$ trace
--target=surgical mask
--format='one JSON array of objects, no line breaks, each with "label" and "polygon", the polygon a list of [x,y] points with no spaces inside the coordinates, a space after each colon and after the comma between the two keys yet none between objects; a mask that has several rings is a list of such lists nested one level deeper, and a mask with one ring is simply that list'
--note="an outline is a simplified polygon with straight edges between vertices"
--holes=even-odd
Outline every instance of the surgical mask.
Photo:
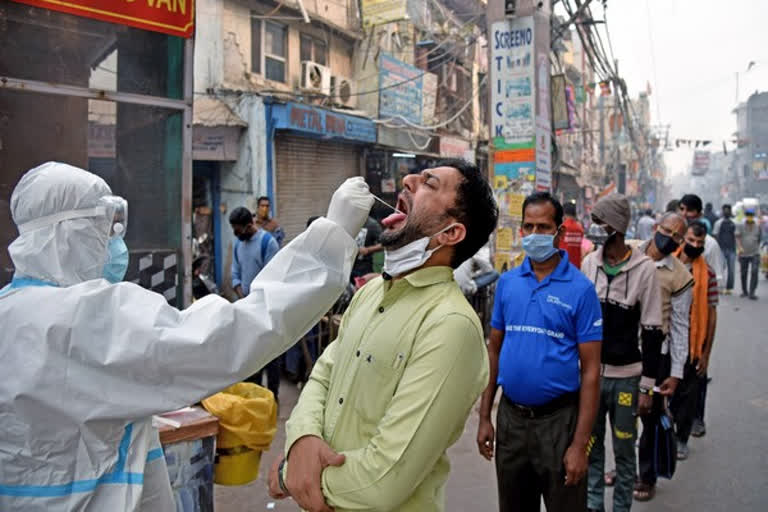
[{"label": "surgical mask", "polygon": [[586,236],[586,237],[596,245],[605,245],[616,233],[615,231],[609,234],[605,227],[605,225],[593,223],[590,227]]},{"label": "surgical mask", "polygon": [[439,231],[431,236],[420,238],[398,249],[389,250],[385,249],[383,273],[394,278],[414,269],[421,267],[436,251],[444,246],[441,245],[433,249],[427,250],[427,247],[432,238],[440,234],[457,225],[458,224],[454,223]]},{"label": "surgical mask", "polygon": [[672,238],[657,231],[654,238],[654,242],[657,248],[662,254],[666,256],[670,254],[679,248],[679,244]]},{"label": "surgical mask", "polygon": [[687,243],[686,243],[684,247],[684,251],[687,256],[693,260],[694,260],[702,255],[705,249],[704,245],[700,247],[695,247]]},{"label": "surgical mask", "polygon": [[113,236],[110,240],[107,247],[108,253],[108,259],[103,268],[103,277],[108,281],[114,284],[122,281],[127,271],[129,260],[129,254],[128,249],[122,237],[118,236]]},{"label": "surgical mask", "polygon": [[557,252],[557,248],[554,247],[554,235],[550,234],[538,234],[534,233],[526,236],[522,240],[522,247],[526,254],[535,262],[543,262],[549,259]]}]

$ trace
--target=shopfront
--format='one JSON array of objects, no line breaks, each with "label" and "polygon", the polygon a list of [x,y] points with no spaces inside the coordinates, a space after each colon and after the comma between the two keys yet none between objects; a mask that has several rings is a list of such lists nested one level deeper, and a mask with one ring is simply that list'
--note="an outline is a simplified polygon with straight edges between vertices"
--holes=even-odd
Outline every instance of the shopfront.
[{"label": "shopfront", "polygon": [[191,251],[190,237],[192,173],[191,146],[193,2],[180,2],[173,13],[163,7],[148,9],[145,3],[115,3],[101,9],[92,9],[92,1],[19,0],[0,4],[0,192],[0,287],[10,281],[14,271],[6,248],[18,236],[9,209],[10,194],[25,171],[51,159],[88,169],[106,179],[114,193],[129,200],[130,222],[126,240],[132,255],[127,278],[164,295],[169,302],[180,307],[189,303]]},{"label": "shopfront", "polygon": [[342,182],[350,177],[363,175],[363,150],[376,141],[376,129],[371,120],[313,106],[296,103],[279,103],[266,101],[267,131],[273,136],[267,152],[268,178],[267,182],[268,195],[273,198],[273,207],[276,217],[286,234],[286,242],[303,232],[310,217],[325,215],[332,195]]}]

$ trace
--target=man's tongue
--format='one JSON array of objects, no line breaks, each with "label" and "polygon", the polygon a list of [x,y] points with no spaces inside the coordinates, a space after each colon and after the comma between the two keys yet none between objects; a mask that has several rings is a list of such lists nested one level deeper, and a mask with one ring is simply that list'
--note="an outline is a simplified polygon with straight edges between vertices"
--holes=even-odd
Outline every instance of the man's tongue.
[{"label": "man's tongue", "polygon": [[398,223],[406,219],[407,215],[403,213],[398,213],[396,212],[381,221],[382,225],[386,228],[389,228]]}]

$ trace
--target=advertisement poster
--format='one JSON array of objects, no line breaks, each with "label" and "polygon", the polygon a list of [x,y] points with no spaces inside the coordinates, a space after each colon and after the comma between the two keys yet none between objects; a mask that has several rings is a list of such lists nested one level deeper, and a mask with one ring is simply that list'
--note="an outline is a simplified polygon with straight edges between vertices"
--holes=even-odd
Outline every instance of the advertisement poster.
[{"label": "advertisement poster", "polygon": [[422,124],[423,92],[423,78],[426,74],[420,69],[398,60],[388,55],[382,54],[379,60],[379,117],[383,119],[401,117],[414,124]]},{"label": "advertisement poster", "polygon": [[531,16],[496,22],[492,24],[491,51],[491,61],[489,65],[491,70],[492,124],[494,147],[497,150],[531,147],[535,133],[534,114],[534,64],[533,60],[534,44],[534,20]]},{"label": "advertisement poster", "polygon": [[514,233],[512,228],[501,228],[497,230],[496,247],[497,251],[502,251],[506,252],[511,251],[513,247],[513,243]]},{"label": "advertisement poster", "polygon": [[522,220],[522,209],[524,201],[526,196],[523,194],[509,194],[509,215],[514,219],[520,221]]},{"label": "advertisement poster", "polygon": [[364,27],[367,27],[407,19],[407,0],[361,0],[361,13]]}]

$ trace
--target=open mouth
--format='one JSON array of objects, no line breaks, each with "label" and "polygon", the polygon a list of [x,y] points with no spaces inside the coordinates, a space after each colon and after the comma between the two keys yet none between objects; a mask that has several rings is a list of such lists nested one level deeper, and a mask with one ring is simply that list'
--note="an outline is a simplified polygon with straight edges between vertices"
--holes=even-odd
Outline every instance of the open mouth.
[{"label": "open mouth", "polygon": [[396,206],[397,212],[394,213],[382,220],[382,225],[387,229],[399,230],[406,225],[409,211],[409,204],[404,198],[402,194],[399,194]]}]

